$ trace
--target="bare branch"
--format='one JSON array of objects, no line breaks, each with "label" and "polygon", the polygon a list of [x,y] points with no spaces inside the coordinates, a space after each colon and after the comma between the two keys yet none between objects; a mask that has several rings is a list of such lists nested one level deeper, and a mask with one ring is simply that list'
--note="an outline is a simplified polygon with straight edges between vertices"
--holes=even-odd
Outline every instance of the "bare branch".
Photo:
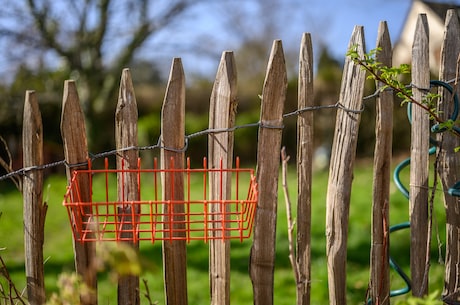
[{"label": "bare branch", "polygon": [[151,34],[155,32],[169,24],[175,18],[180,14],[184,12],[189,6],[187,1],[183,0],[174,4],[165,11],[162,16],[161,19],[155,22],[150,21],[147,15],[143,14],[148,11],[149,7],[148,8],[149,1],[143,1],[142,6],[142,10],[143,10],[141,15],[142,19],[141,23],[135,31],[132,38],[118,58],[116,70],[120,70],[124,68],[129,62],[133,57],[135,52],[145,41]]},{"label": "bare branch", "polygon": [[143,281],[146,291],[144,294],[144,295],[147,300],[149,305],[156,305],[159,303],[156,301],[152,301],[152,299],[151,297],[149,288],[147,284],[147,280],[145,279],[143,279]]},{"label": "bare branch", "polygon": [[286,207],[287,220],[288,230],[288,237],[289,257],[292,268],[294,273],[296,284],[297,286],[300,282],[300,273],[299,266],[297,262],[294,249],[295,249],[293,239],[293,232],[295,228],[295,220],[292,219],[291,202],[289,195],[288,189],[287,178],[287,172],[288,162],[290,158],[289,156],[286,156],[285,147],[281,148],[282,173],[282,183],[285,201]]},{"label": "bare branch", "polygon": [[96,49],[101,50],[102,44],[103,41],[107,31],[107,27],[109,22],[109,6],[111,2],[110,0],[101,0],[100,4],[99,5],[99,24],[95,33],[95,37],[94,39],[97,44],[97,45]]},{"label": "bare branch", "polygon": [[26,305],[26,301],[24,300],[22,295],[17,289],[11,278],[6,265],[4,261],[0,255],[0,276],[4,278],[7,282],[9,287],[7,294],[8,295],[3,295],[4,293],[3,289],[1,289],[0,290],[2,290],[2,297],[7,297],[8,299],[5,304],[7,303],[14,304],[21,304]]},{"label": "bare branch", "polygon": [[28,0],[28,7],[34,20],[38,30],[43,40],[43,43],[48,47],[54,50],[62,56],[68,58],[72,58],[72,53],[66,50],[62,45],[57,42],[56,37],[56,29],[47,25],[48,24],[58,24],[58,22],[48,15],[48,10],[49,2],[45,2],[42,9],[39,9],[37,6],[36,0]]},{"label": "bare branch", "polygon": [[[12,163],[12,157],[6,141],[0,134],[0,141],[3,145],[8,157],[8,162],[0,156],[0,166],[5,169],[6,172],[9,173],[13,172]],[[11,179],[19,191],[22,192],[22,183],[21,178],[13,176],[12,175]]]}]

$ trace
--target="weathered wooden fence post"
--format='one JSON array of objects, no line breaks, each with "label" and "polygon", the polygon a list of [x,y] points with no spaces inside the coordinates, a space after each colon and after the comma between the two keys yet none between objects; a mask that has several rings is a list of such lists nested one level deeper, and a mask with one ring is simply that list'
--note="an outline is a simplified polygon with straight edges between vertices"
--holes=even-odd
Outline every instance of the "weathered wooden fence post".
[{"label": "weathered wooden fence post", "polygon": [[[427,248],[428,232],[428,189],[429,167],[429,117],[427,111],[416,105],[412,105],[411,146],[410,189],[410,210],[409,210],[411,226],[411,259],[412,291],[414,296],[421,297],[428,293],[428,275],[429,267],[428,260],[429,252]],[[412,51],[412,72],[413,98],[422,104],[430,85],[429,54],[429,34],[427,18],[425,14],[420,14],[417,20]]]},{"label": "weathered wooden fence post", "polygon": [[[70,165],[82,163],[86,164],[88,155],[86,132],[84,117],[80,104],[75,82],[67,79],[64,84],[61,120],[61,132],[63,143],[65,161]],[[78,242],[73,239],[76,272],[81,276],[92,292],[87,296],[82,296],[81,300],[82,304],[97,304],[97,276],[95,268],[95,244]],[[91,198],[89,176],[81,175],[78,182],[80,189],[80,199],[85,202],[90,202]],[[69,185],[72,177],[73,171],[79,168],[86,168],[86,165],[79,166],[67,167],[66,170],[68,183]],[[90,207],[84,207],[86,213],[91,213]],[[82,219],[83,223],[88,220]]]},{"label": "weathered wooden fence post", "polygon": [[[185,78],[181,59],[176,57],[173,61],[163,104],[161,123],[161,169],[169,169],[172,165],[177,169],[182,169],[184,166],[184,150],[185,140]],[[163,254],[164,280],[166,299],[166,305],[188,305],[187,289],[186,240],[166,240],[163,241]],[[178,172],[174,173],[170,172],[162,175],[162,195],[164,201],[171,200],[184,200],[184,178],[182,173]],[[175,230],[183,230],[176,235],[185,237],[185,227],[183,223],[185,210],[183,205],[175,204],[169,207],[165,205],[165,214],[170,207],[173,217],[172,222],[183,222],[173,224]],[[172,183],[174,183],[174,193],[170,192]],[[165,230],[167,231],[169,225],[165,223]]]},{"label": "weathered wooden fence post", "polygon": [[[138,113],[136,99],[129,69],[123,69],[121,77],[118,100],[115,117],[115,137],[117,150],[137,147],[137,129]],[[135,305],[140,304],[139,291],[139,275],[121,275],[118,281],[118,305]],[[124,202],[137,201],[139,198],[137,174],[128,172],[117,172],[118,202]],[[134,215],[138,215],[140,211],[140,205],[134,205],[124,204],[118,207],[118,216],[121,222],[121,238],[132,239],[132,242],[126,242],[131,246],[138,251],[139,245],[136,234],[133,231],[132,218],[133,211],[130,209],[135,209]],[[117,155],[117,170],[127,170],[138,169],[138,151],[134,149],[120,151]]]},{"label": "weathered wooden fence post", "polygon": [[[219,66],[210,99],[209,124],[209,129],[227,129],[234,126],[237,103],[237,85],[236,66],[232,52],[223,52]],[[209,244],[210,258],[209,274],[210,280],[211,304],[216,305],[230,305],[230,240],[211,239]],[[222,168],[227,169],[232,167],[233,155],[233,132],[209,133],[208,141],[209,169]],[[216,200],[231,200],[231,178],[232,176],[230,172],[222,174],[218,172],[211,172],[209,182],[209,198],[210,202],[216,202]],[[221,216],[217,216],[213,213],[225,213],[225,211],[221,211],[222,205],[219,203],[210,203],[210,210],[215,221],[211,225],[218,227],[223,225],[219,221]],[[213,232],[218,236],[222,236],[222,230]],[[223,192],[218,192],[221,187]]]},{"label": "weathered wooden fence post", "polygon": [[[439,158],[438,171],[444,191],[444,199],[446,211],[446,245],[445,276],[443,296],[445,300],[460,301],[459,287],[460,281],[460,267],[459,263],[460,249],[460,210],[458,207],[458,198],[447,194],[447,190],[460,180],[460,162],[458,153],[455,153],[455,148],[460,146],[460,137],[454,135],[448,132],[438,134],[437,139],[441,144],[439,147]],[[441,59],[439,77],[441,81],[448,81],[458,77],[458,63],[460,51],[460,26],[456,10],[451,9],[447,13],[445,23],[445,29],[443,43],[441,51]],[[444,89],[440,89],[440,93],[441,97],[438,106],[439,115],[444,119],[449,119],[453,111],[453,96]],[[458,79],[453,87],[458,96],[460,94],[460,88],[457,84]]]},{"label": "weathered wooden fence post", "polygon": [[[43,177],[43,171],[39,170],[33,170],[23,177],[23,211],[24,233],[25,257],[25,267],[27,282],[27,294],[28,300],[31,305],[40,305],[45,303],[44,263],[43,258],[44,226],[47,207],[46,203],[42,203]],[[41,114],[38,105],[38,101],[35,92],[27,90],[26,92],[23,116],[23,131],[22,135],[23,151],[23,164],[24,168],[43,165],[43,130]]]},{"label": "weathered wooden fence post", "polygon": [[[313,129],[313,111],[306,111],[299,114],[297,121],[297,176],[298,188],[297,211],[297,257],[299,283],[297,283],[297,305],[306,305],[310,304],[311,275],[311,199],[312,177],[313,139],[314,130]],[[311,37],[310,33],[304,33],[302,37],[299,60],[298,103],[298,109],[303,109],[314,105],[313,96],[313,51]]]},{"label": "weathered wooden fence post", "polygon": [[[337,110],[336,125],[330,161],[330,169],[327,192],[326,215],[327,262],[330,304],[341,305],[346,305],[346,267],[349,212],[351,190],[353,174],[353,168],[356,152],[357,138],[361,114],[365,75],[365,71],[353,63],[351,59],[347,57],[345,62],[341,87],[339,102],[342,107]],[[356,46],[359,55],[363,56],[365,51],[364,32],[363,27],[357,25],[354,30],[349,44],[349,48]]]},{"label": "weathered wooden fence post", "polygon": [[253,284],[254,304],[267,305],[273,304],[274,268],[275,258],[275,246],[279,173],[281,141],[283,122],[283,112],[287,89],[287,75],[283,50],[281,40],[276,40],[273,44],[263,88],[260,123],[258,139],[257,162],[257,178],[259,190],[258,204],[255,217],[253,241],[250,257],[250,276]]},{"label": "weathered wooden fence post", "polygon": [[[370,275],[370,296],[372,304],[389,305],[390,280],[389,267],[389,216],[390,190],[392,147],[393,117],[393,105],[394,101],[393,92],[386,90],[379,93],[376,102],[376,142],[374,156],[373,191],[372,218],[372,239],[370,263],[371,264]],[[381,22],[379,26],[377,41],[377,47],[381,49],[376,55],[376,60],[389,68],[392,64],[392,50],[390,37],[386,22]],[[383,85],[381,82],[376,82],[376,89],[380,90]]]}]

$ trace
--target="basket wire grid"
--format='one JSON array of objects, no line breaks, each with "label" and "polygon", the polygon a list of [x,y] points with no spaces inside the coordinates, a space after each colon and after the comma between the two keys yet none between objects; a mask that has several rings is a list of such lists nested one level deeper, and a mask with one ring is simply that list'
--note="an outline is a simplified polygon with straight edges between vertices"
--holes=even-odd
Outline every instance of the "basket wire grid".
[{"label": "basket wire grid", "polygon": [[[123,159],[121,169],[109,169],[107,158],[103,169],[93,169],[90,160],[86,170],[75,170],[65,195],[63,204],[67,209],[74,239],[80,242],[109,241],[126,241],[137,242],[141,240],[149,240],[153,243],[158,240],[185,240],[189,242],[193,240],[218,240],[237,239],[241,241],[250,237],[258,198],[256,178],[252,169],[239,168],[239,159],[236,160],[236,168],[224,169],[221,160],[219,168],[207,168],[207,162],[205,157],[202,169],[192,169],[188,158],[186,168],[175,168],[171,158],[169,169],[159,169],[155,158],[153,169],[141,169],[139,158],[137,169],[125,169]],[[118,199],[127,197],[125,186],[129,179],[135,179],[137,185],[136,200]],[[209,198],[210,180],[217,181],[217,198]],[[178,196],[176,187],[181,188],[182,183],[184,192]],[[226,183],[227,179],[231,179],[231,188],[227,190]],[[94,192],[96,187],[105,188],[104,192]],[[89,195],[85,195],[85,184],[89,185]],[[162,188],[163,181],[169,181],[168,185]],[[117,188],[120,183],[123,187]],[[133,198],[132,193],[129,198]]]}]

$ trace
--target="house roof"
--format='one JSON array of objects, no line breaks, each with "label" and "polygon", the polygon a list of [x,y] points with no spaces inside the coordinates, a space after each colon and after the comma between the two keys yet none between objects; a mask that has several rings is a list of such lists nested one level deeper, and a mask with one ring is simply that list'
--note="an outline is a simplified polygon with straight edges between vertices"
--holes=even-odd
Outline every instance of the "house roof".
[{"label": "house roof", "polygon": [[419,0],[412,0],[412,5],[407,15],[405,23],[393,51],[393,64],[397,66],[403,63],[410,63],[411,61],[412,47],[415,28],[418,16],[421,14],[426,14],[429,23],[430,37],[429,42],[430,46],[430,50],[429,54],[430,58],[430,65],[432,73],[438,73],[439,67],[440,54],[443,36],[445,19],[449,9],[453,9],[456,10],[457,16],[460,16],[460,5],[451,3]]},{"label": "house roof", "polygon": [[425,5],[429,7],[435,14],[439,16],[442,21],[444,21],[446,16],[447,11],[450,9],[456,9],[458,14],[459,12],[460,14],[460,6],[456,4],[452,3],[445,3],[429,1],[422,1]]}]

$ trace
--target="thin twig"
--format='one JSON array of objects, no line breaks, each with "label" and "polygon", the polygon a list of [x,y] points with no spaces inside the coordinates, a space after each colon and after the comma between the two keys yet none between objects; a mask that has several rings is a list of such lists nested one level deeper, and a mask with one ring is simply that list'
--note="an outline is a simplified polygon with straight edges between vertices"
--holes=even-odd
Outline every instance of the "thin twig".
[{"label": "thin twig", "polygon": [[[423,286],[425,286],[428,282],[429,271],[430,265],[430,256],[431,240],[431,236],[433,228],[433,222],[434,214],[433,216],[434,205],[434,201],[436,192],[436,188],[438,181],[438,174],[437,176],[440,153],[442,149],[442,139],[439,148],[436,153],[434,165],[433,182],[433,187],[431,191],[429,200],[428,221],[427,235],[426,248],[426,253],[425,264],[424,277]],[[425,291],[429,288],[425,287],[422,287],[421,291]]]},{"label": "thin twig", "polygon": [[[0,135],[0,141],[2,144],[8,157],[8,162],[2,157],[0,155],[0,166],[3,167],[6,172],[9,173],[13,172],[12,165],[12,156],[7,144],[6,140]],[[20,177],[12,176],[10,178],[13,182],[19,191],[22,192],[22,182]]]},{"label": "thin twig", "polygon": [[26,303],[23,299],[21,294],[20,293],[17,289],[11,278],[4,261],[0,255],[0,275],[1,275],[5,278],[8,283],[9,287],[9,290],[8,297],[11,304],[18,304],[18,302],[21,304],[26,305]]},{"label": "thin twig", "polygon": [[[410,102],[425,110],[435,121],[442,124],[446,122],[440,116],[427,106],[420,102],[416,100],[405,92],[400,88],[393,86],[383,79],[378,72],[377,72],[364,61],[360,58],[356,58],[355,61],[358,65],[362,66],[365,70],[369,72],[376,81],[379,81],[389,86],[397,93],[401,94],[405,97],[410,100]],[[452,129],[451,132],[460,137],[460,133],[454,129]]]},{"label": "thin twig", "polygon": [[287,220],[288,230],[288,237],[289,257],[292,268],[294,273],[296,284],[300,284],[300,273],[299,266],[297,262],[294,250],[293,237],[293,233],[295,226],[295,220],[292,219],[291,203],[288,190],[287,177],[287,172],[288,162],[290,158],[289,156],[286,156],[285,147],[281,148],[282,173],[282,184],[283,188],[286,207]]},{"label": "thin twig", "polygon": [[144,294],[145,297],[148,301],[149,305],[157,305],[158,303],[157,301],[153,302],[151,298],[149,288],[147,284],[147,280],[146,279],[142,279],[145,287],[146,291]]}]

